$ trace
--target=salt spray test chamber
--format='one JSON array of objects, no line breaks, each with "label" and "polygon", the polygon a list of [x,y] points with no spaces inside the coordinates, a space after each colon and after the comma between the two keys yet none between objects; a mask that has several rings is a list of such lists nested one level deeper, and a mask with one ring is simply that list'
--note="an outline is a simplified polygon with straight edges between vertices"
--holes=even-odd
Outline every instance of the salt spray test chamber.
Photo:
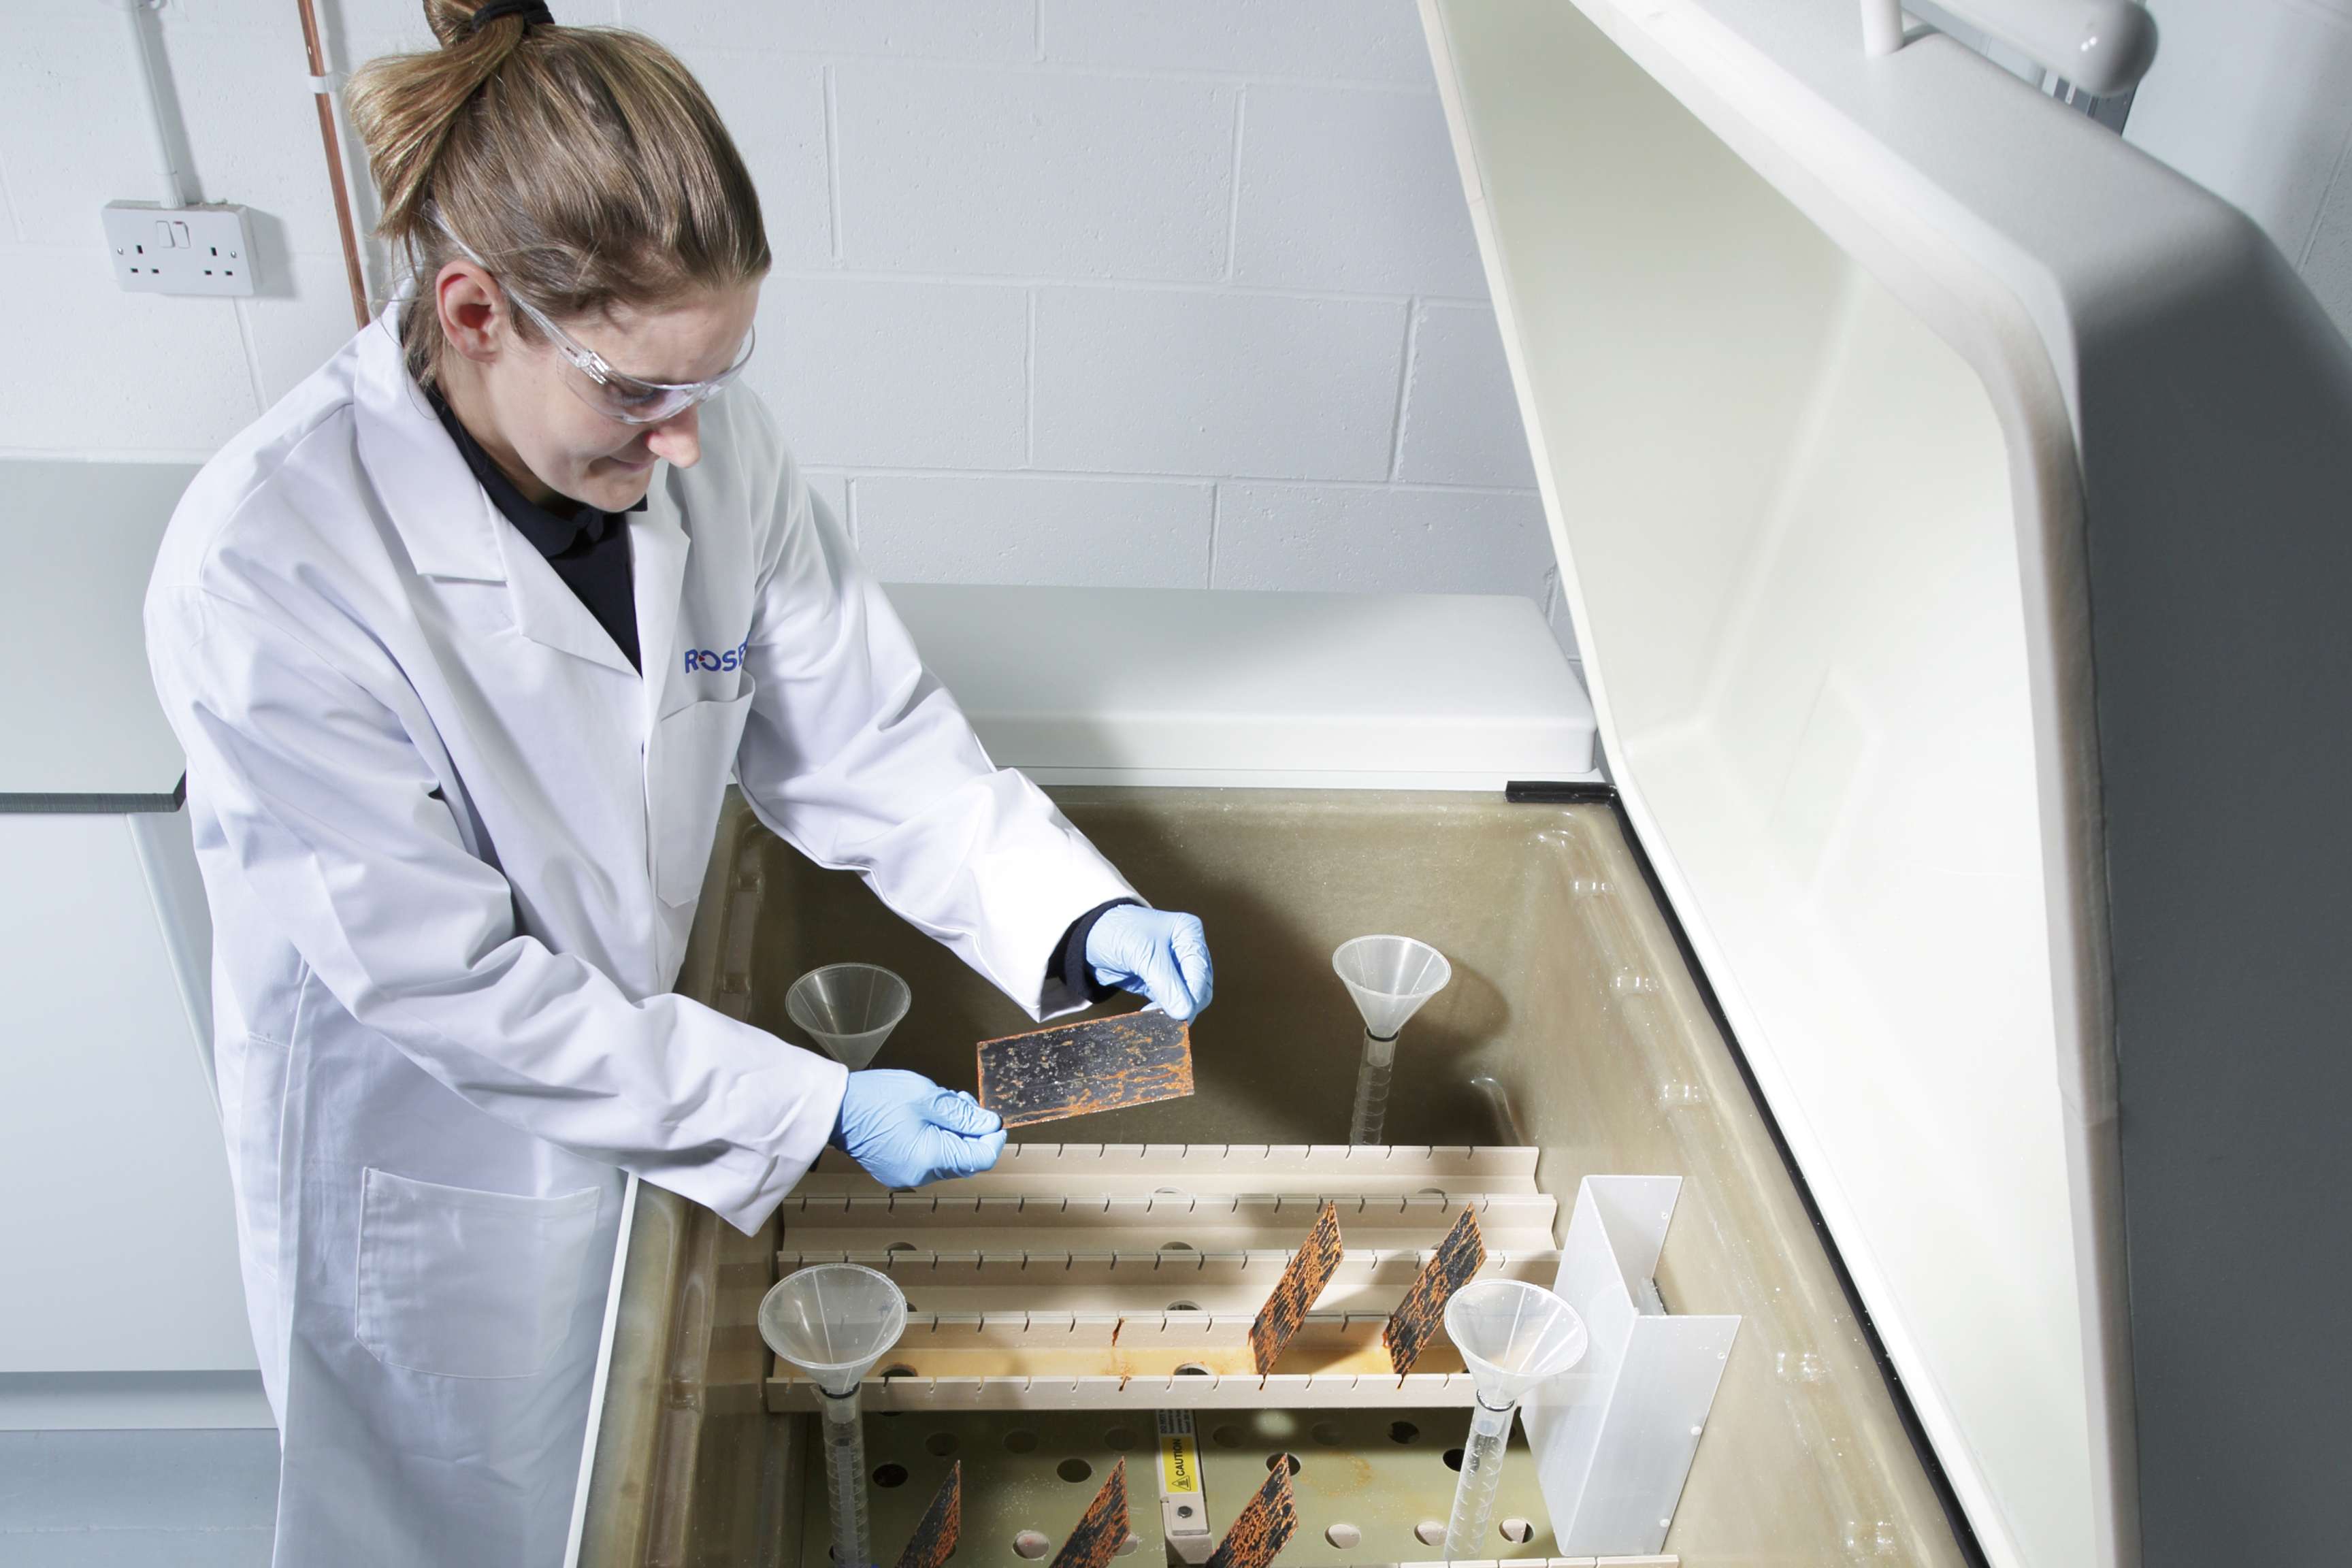
[{"label": "salt spray test chamber", "polygon": [[[1608,782],[1540,750],[1580,697],[1533,608],[1456,598],[893,587],[891,600],[999,763],[1030,770],[1154,903],[1201,913],[1218,949],[1219,998],[1194,1030],[1196,1095],[1012,1144],[998,1172],[911,1204],[824,1161],[756,1237],[638,1187],[583,1532],[583,1561],[821,1564],[827,1544],[810,1381],[758,1339],[757,1301],[780,1278],[845,1258],[892,1278],[912,1303],[905,1334],[862,1386],[876,1536],[888,1552],[953,1458],[964,1460],[968,1552],[1066,1531],[1112,1463],[1129,1458],[1142,1563],[1169,1546],[1147,1479],[1161,1410],[1192,1420],[1207,1513],[1221,1528],[1278,1451],[1296,1457],[1300,1523],[1282,1563],[1428,1562],[1456,1480],[1433,1435],[1464,1427],[1475,1389],[1442,1336],[1400,1388],[1376,1334],[1449,1222],[1475,1207],[1492,1277],[1554,1289],[1587,1325],[1585,1358],[1527,1399],[1512,1458],[1481,1555],[1522,1563],[1620,1552],[1580,1533],[1617,1487],[1620,1394],[1680,1399],[1690,1418],[1645,1428],[1688,1447],[1635,1548],[1696,1568],[1759,1560],[2124,1568],[2339,1554],[2330,1411],[2352,1402],[2337,1328],[2347,1288],[2306,1216],[2352,1208],[2351,1054],[2312,1051],[2352,1010],[2352,976],[2326,919],[2352,877],[2340,801],[2352,689],[2340,497],[2352,493],[2352,351],[2253,226],[2104,128],[1945,37],[1866,53],[1856,5],[1816,0],[1427,0],[1421,13],[1604,752]],[[968,1084],[971,1044],[1025,1022],[976,976],[730,808],[681,986],[789,1039],[783,981],[835,956],[887,963],[924,998],[887,1059]],[[1379,1146],[1335,1143],[1363,1045],[1320,965],[1358,933],[1408,932],[1444,952],[1454,977],[1413,1020]],[[1348,1200],[1333,1283],[1270,1375],[1236,1347],[1320,1194]],[[1513,1133],[1463,1086],[1475,1075],[1504,1086]],[[1072,1260],[1039,1295],[1034,1258]],[[1452,320],[1416,319],[1424,357]]]}]

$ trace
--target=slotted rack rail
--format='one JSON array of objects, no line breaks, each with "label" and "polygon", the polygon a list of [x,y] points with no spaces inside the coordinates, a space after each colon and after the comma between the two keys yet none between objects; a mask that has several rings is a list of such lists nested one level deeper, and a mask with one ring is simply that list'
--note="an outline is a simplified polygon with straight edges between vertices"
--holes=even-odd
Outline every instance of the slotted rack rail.
[{"label": "slotted rack rail", "polygon": [[[889,1272],[909,1298],[908,1330],[866,1384],[868,1409],[909,1410],[1465,1406],[1475,1397],[1470,1379],[1442,1336],[1401,1379],[1380,1342],[1388,1313],[1464,1208],[1476,1212],[1488,1250],[1482,1276],[1549,1282],[1557,1267],[1555,1200],[1537,1189],[1535,1148],[1013,1144],[992,1173],[908,1192],[890,1192],[831,1152],[789,1197],[781,1214],[780,1277],[819,1262],[850,1260]],[[1337,1205],[1345,1247],[1338,1274],[1271,1374],[1260,1377],[1251,1363],[1247,1329],[1324,1201]],[[771,1359],[765,1394],[772,1411],[814,1409],[814,1388],[786,1363]]]}]

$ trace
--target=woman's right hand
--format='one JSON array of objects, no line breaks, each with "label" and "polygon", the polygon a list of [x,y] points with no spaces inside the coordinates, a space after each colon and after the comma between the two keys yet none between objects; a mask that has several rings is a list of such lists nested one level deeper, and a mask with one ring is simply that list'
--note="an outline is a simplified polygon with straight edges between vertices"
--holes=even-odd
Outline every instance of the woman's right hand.
[{"label": "woman's right hand", "polygon": [[887,1188],[912,1188],[936,1180],[978,1173],[993,1167],[1008,1137],[997,1114],[982,1109],[970,1094],[941,1088],[919,1073],[898,1069],[867,1069],[848,1074],[832,1143],[846,1152]]}]

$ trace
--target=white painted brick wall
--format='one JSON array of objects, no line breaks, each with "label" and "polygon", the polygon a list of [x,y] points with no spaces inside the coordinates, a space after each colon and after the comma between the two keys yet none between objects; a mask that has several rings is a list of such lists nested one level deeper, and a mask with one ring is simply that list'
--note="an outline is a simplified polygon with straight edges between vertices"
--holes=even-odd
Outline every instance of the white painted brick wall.
[{"label": "white painted brick wall", "polygon": [[1536,484],[1531,458],[1521,427],[1494,312],[1489,306],[1424,301],[1418,309],[1412,342],[1396,478],[1412,483],[1487,485],[1530,489]]},{"label": "white painted brick wall", "polygon": [[834,267],[835,249],[832,208],[826,71],[823,62],[805,57],[758,56],[677,45],[676,51],[695,73],[720,113],[755,180],[775,267],[792,272],[824,271]]},{"label": "white painted brick wall", "polygon": [[758,326],[761,341],[745,377],[768,399],[801,459],[814,465],[1014,469],[1025,466],[1029,295],[1024,289],[1001,285],[788,275],[772,277],[762,289]]},{"label": "white painted brick wall", "polygon": [[2352,0],[2163,0],[2157,7],[2163,34],[2158,63],[2136,95],[2126,124],[2126,137],[2243,209],[2276,242],[2347,336],[2352,338]]},{"label": "white painted brick wall", "polygon": [[[751,381],[775,407],[817,490],[888,579],[1510,592],[1534,598],[1571,649],[1526,450],[1411,0],[554,0],[560,20],[638,26],[677,49],[706,83],[755,173],[775,255]],[[352,331],[331,211],[290,0],[164,0],[164,42],[204,195],[257,208],[262,295],[236,302],[122,295],[109,279],[97,208],[156,194],[123,18],[93,0],[17,7],[0,62],[0,322],[14,374],[0,381],[0,452],[198,459],[304,377]],[[416,0],[317,0],[339,72],[383,51],[430,44]]]},{"label": "white painted brick wall", "polygon": [[1429,89],[1430,67],[1413,7],[1379,0],[1041,0],[1040,30],[1043,58],[1081,66],[1211,73],[1247,80],[1294,78],[1382,83]]},{"label": "white painted brick wall", "polygon": [[1224,270],[1231,200],[1234,89],[1206,82],[853,61],[835,67],[842,259],[852,268],[940,273],[1213,280]]},{"label": "white painted brick wall", "polygon": [[[1024,63],[1034,58],[1034,5],[1028,0],[620,0],[618,21],[665,39],[696,38],[750,50],[777,50],[840,55],[877,55]],[[596,0],[581,6],[583,21],[600,8]],[[571,20],[573,13],[558,9],[558,21]]]},{"label": "white painted brick wall", "polygon": [[1295,297],[1231,291],[1048,287],[1035,290],[1034,456],[1047,468],[1318,479],[1385,479],[1391,464],[1406,318],[1402,304],[1373,300]]},{"label": "white painted brick wall", "polygon": [[1389,486],[1326,486],[1241,482],[1220,485],[1213,587],[1382,591],[1402,580],[1424,592],[1488,593],[1487,577],[1496,565],[1525,579],[1542,583],[1552,567],[1551,547],[1540,502],[1528,492],[1482,492]]},{"label": "white painted brick wall", "polygon": [[1207,483],[1025,475],[866,475],[854,480],[850,502],[861,553],[876,573],[888,581],[979,582],[1195,588],[1207,581],[1213,490]]},{"label": "white painted brick wall", "polygon": [[[1240,140],[1241,179],[1234,220],[1233,279],[1239,283],[1320,290],[1484,298],[1483,278],[1447,130],[1423,93],[1273,84],[1249,90]],[[1366,245],[1367,235],[1381,235],[1383,243]]]}]

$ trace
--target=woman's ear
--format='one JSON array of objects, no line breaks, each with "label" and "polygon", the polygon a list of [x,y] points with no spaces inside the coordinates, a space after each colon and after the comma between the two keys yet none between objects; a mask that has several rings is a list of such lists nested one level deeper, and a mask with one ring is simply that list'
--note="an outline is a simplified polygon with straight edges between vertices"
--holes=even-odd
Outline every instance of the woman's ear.
[{"label": "woman's ear", "polygon": [[509,313],[505,300],[487,272],[468,260],[454,259],[445,265],[435,280],[434,291],[438,318],[446,339],[459,354],[478,363],[488,364],[497,361],[507,340]]}]

